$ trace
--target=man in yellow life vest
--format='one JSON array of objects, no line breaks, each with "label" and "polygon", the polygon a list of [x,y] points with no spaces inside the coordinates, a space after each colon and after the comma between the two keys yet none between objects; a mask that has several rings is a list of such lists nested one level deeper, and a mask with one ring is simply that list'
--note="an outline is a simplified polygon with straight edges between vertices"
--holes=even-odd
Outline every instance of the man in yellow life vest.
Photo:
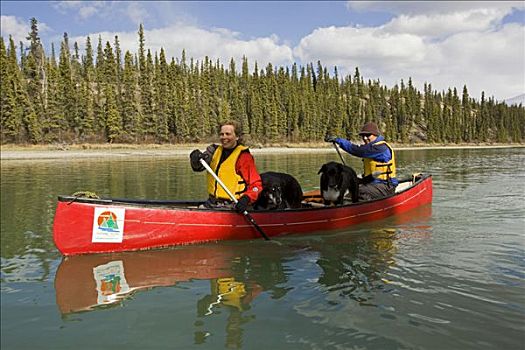
[{"label": "man in yellow life vest", "polygon": [[236,198],[239,202],[234,205],[229,196],[211,175],[207,173],[207,187],[209,196],[208,200],[204,203],[204,207],[209,208],[225,207],[226,208],[233,208],[241,212],[245,211],[249,205],[254,203],[257,199],[262,189],[262,182],[259,174],[256,168],[254,159],[247,147],[241,144],[240,137],[242,133],[240,124],[235,121],[228,121],[221,124],[219,133],[220,145],[215,144],[209,145],[203,153],[197,149],[191,152],[190,157],[190,163],[194,171],[203,171],[204,169],[199,159],[204,159],[219,178]]},{"label": "man in yellow life vest", "polygon": [[350,154],[358,157],[363,158],[364,171],[362,181],[359,187],[359,200],[362,201],[380,198],[393,194],[398,183],[396,176],[396,164],[394,151],[381,134],[376,123],[369,122],[364,125],[359,133],[364,143],[363,145],[357,145],[345,139],[332,136],[327,136],[324,141],[337,143],[341,148]]}]

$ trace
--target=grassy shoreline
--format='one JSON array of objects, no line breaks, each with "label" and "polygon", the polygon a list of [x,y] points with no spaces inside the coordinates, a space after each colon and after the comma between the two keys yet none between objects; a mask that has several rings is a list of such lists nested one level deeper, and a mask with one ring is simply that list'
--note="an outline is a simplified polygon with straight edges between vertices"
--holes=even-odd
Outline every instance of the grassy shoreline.
[{"label": "grassy shoreline", "polygon": [[[0,157],[1,161],[8,160],[56,159],[65,158],[94,158],[99,157],[154,156],[187,156],[194,148],[203,149],[209,144],[199,143],[193,144],[142,144],[138,145],[128,144],[77,144],[71,145],[61,144],[39,145],[18,145],[8,144],[0,146]],[[252,153],[257,154],[327,152],[335,151],[331,144],[323,143],[316,143],[275,144],[266,146],[251,146]],[[395,149],[417,150],[430,149],[502,148],[525,147],[525,144],[432,144],[414,144],[410,145],[392,144]]]}]

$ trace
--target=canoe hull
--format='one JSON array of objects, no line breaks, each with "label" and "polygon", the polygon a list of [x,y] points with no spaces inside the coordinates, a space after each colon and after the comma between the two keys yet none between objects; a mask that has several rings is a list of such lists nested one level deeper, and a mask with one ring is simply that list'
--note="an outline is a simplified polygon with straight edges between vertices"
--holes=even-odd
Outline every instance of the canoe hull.
[{"label": "canoe hull", "polygon": [[[254,239],[261,238],[259,234],[243,215],[232,211],[211,210],[163,205],[148,205],[144,203],[126,203],[122,201],[78,199],[59,197],[54,222],[53,233],[55,244],[60,252],[65,255],[129,251],[139,250],[210,241]],[[415,184],[403,191],[384,199],[341,206],[277,211],[252,212],[251,215],[269,237],[292,234],[303,234],[343,228],[357,224],[381,219],[408,211],[432,202],[432,179],[430,175],[424,175]]]}]

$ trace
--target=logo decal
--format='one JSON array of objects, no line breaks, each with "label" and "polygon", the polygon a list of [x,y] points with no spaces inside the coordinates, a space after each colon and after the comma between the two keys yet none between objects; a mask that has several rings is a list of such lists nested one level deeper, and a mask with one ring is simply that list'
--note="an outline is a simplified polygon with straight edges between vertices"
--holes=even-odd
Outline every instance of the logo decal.
[{"label": "logo decal", "polygon": [[105,231],[112,232],[119,232],[118,228],[117,219],[116,215],[113,212],[109,211],[105,211],[99,215],[97,220],[98,222],[98,228]]},{"label": "logo decal", "polygon": [[97,266],[93,269],[94,278],[96,282],[97,296],[97,304],[110,304],[118,301],[131,291],[125,277],[123,261],[118,261],[112,261],[106,264]]},{"label": "logo decal", "polygon": [[94,212],[93,231],[92,242],[97,243],[121,243],[123,239],[124,226],[125,210],[124,208],[100,208],[96,207]]}]

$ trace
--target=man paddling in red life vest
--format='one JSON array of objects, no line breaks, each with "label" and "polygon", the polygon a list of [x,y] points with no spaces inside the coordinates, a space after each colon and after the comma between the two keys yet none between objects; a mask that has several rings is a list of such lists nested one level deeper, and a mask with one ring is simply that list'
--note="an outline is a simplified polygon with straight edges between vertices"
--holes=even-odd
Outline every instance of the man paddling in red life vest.
[{"label": "man paddling in red life vest", "polygon": [[190,163],[193,170],[199,172],[205,170],[204,166],[200,163],[200,159],[205,160],[238,201],[235,206],[228,194],[217,182],[211,174],[207,174],[207,188],[209,196],[208,200],[202,205],[206,208],[233,208],[243,213],[248,207],[256,201],[262,189],[262,182],[259,174],[256,168],[254,159],[247,147],[241,144],[240,136],[242,133],[240,124],[235,121],[228,121],[221,124],[219,134],[221,145],[213,144],[208,146],[204,152],[197,149],[191,152],[190,157]]},{"label": "man paddling in red life vest", "polygon": [[381,198],[395,193],[395,189],[398,184],[396,177],[396,164],[394,152],[392,148],[385,140],[381,134],[376,123],[370,121],[364,125],[359,133],[363,141],[364,145],[357,145],[345,139],[332,136],[326,136],[324,141],[336,143],[344,150],[352,155],[363,158],[364,172],[362,182],[359,186],[359,201],[371,200]]}]

